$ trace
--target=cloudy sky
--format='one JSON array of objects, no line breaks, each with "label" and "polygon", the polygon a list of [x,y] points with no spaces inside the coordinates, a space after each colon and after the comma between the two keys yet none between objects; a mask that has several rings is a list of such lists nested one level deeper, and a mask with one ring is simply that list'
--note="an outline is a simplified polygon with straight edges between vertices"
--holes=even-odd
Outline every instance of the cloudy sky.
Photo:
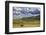
[{"label": "cloudy sky", "polygon": [[16,19],[22,18],[25,17],[29,17],[36,16],[40,15],[40,8],[36,7],[38,8],[34,7],[13,7],[13,18]]}]

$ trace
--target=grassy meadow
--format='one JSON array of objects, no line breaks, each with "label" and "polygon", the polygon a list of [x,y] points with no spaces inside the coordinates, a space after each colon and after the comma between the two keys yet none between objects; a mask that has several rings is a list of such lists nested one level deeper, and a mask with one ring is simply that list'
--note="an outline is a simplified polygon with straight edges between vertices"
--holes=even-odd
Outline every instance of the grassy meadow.
[{"label": "grassy meadow", "polygon": [[26,27],[24,28],[29,27],[40,27],[40,16],[35,16],[33,17],[25,17],[21,19],[13,19],[13,28],[23,28]]}]

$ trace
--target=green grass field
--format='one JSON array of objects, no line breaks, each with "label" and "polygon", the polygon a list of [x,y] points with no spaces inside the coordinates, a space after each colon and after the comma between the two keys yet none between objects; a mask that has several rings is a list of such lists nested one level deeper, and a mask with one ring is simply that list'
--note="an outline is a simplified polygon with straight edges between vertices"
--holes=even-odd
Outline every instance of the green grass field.
[{"label": "green grass field", "polygon": [[40,27],[40,18],[34,17],[32,18],[28,18],[18,19],[20,20],[14,19],[13,22],[13,28],[19,28],[30,27]]}]

